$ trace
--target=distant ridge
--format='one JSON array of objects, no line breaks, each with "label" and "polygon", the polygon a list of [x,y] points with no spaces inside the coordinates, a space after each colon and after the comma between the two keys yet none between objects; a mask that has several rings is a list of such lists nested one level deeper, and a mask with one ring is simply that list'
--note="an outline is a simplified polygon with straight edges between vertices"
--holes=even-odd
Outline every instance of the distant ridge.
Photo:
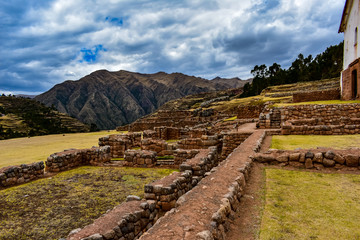
[{"label": "distant ridge", "polygon": [[203,92],[209,92],[242,86],[245,82],[240,79],[236,78],[228,80],[218,78],[211,81],[201,78],[178,73],[168,74],[164,72],[160,72],[153,74],[144,74],[125,71],[110,72],[106,70],[98,70],[76,81],[68,81],[58,84],[48,91],[34,98],[48,106],[55,106],[59,111],[73,116],[87,124],[95,123],[101,129],[113,129],[118,126],[130,123],[143,116],[153,112],[168,101],[192,94],[197,94]]}]

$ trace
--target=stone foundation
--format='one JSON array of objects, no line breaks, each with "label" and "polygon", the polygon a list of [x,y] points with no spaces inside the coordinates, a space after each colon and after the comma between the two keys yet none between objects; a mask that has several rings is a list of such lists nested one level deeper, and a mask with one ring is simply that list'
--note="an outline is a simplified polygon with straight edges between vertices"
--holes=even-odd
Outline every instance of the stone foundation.
[{"label": "stone foundation", "polygon": [[46,172],[56,172],[65,171],[79,166],[88,165],[100,165],[111,160],[110,153],[110,146],[105,146],[103,147],[94,147],[90,149],[79,149],[81,150],[76,149],[68,150],[50,155],[47,159],[46,164]]},{"label": "stone foundation", "polygon": [[124,166],[131,167],[154,167],[156,163],[156,152],[143,150],[127,150],[125,153],[125,161]]},{"label": "stone foundation", "polygon": [[292,151],[274,150],[267,153],[261,153],[255,154],[252,158],[256,161],[261,163],[276,164],[280,164],[284,166],[288,165],[296,167],[310,169],[315,168],[319,170],[326,168],[332,168],[341,169],[346,167],[355,168],[359,168],[360,150],[324,150],[316,149],[318,150],[300,151]]},{"label": "stone foundation", "polygon": [[24,164],[16,166],[5,167],[0,169],[0,188],[3,187],[7,187],[15,185],[24,183],[40,178],[44,176],[44,162],[41,161],[41,162],[29,164]]},{"label": "stone foundation", "polygon": [[168,143],[164,140],[159,140],[153,139],[147,138],[149,139],[143,139],[141,142],[141,148],[142,150],[153,151],[157,153],[157,156],[160,156],[173,155],[177,147],[176,144],[170,144]]},{"label": "stone foundation", "polygon": [[140,147],[141,143],[142,134],[141,133],[137,133],[129,132],[131,133],[123,134],[118,134],[110,135],[105,137],[99,138],[99,146],[110,146],[111,157],[114,158],[120,158],[124,157],[124,155],[125,151],[131,148],[136,147]]}]

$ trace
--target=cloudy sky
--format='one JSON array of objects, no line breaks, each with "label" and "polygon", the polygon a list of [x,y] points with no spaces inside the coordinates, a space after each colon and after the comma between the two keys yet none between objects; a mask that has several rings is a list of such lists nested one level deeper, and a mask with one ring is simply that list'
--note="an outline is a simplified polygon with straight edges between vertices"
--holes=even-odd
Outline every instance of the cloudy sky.
[{"label": "cloudy sky", "polygon": [[343,35],[337,33],[345,0],[210,0],[10,0],[0,2],[0,92],[37,94],[49,89],[55,84],[68,80],[76,80],[98,69],[107,69],[111,71],[126,70],[147,73],[154,73],[159,71],[172,72],[179,72],[211,79],[217,76],[224,77],[239,77],[243,79],[250,77],[250,70],[257,64],[271,64],[276,62],[285,68],[296,58],[299,53],[315,55],[325,50],[328,46],[337,44],[343,40]]}]

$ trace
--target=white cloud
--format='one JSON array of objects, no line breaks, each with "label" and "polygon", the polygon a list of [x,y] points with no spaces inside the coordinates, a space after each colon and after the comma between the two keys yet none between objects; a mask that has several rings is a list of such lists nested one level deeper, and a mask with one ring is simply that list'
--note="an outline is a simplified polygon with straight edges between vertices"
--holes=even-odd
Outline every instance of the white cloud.
[{"label": "white cloud", "polygon": [[[345,0],[331,0],[323,2],[312,0],[262,0],[250,1],[228,0],[188,0],[184,1],[150,0],[135,1],[129,0],[64,0],[48,1],[24,0],[24,6],[18,12],[0,11],[0,15],[7,18],[0,41],[4,42],[0,48],[0,54],[7,57],[0,65],[0,71],[5,72],[8,78],[13,78],[13,85],[0,80],[0,88],[12,88],[37,91],[43,91],[55,84],[70,78],[77,79],[99,69],[108,69],[114,71],[122,69],[131,71],[150,72],[162,71],[178,72],[211,78],[217,76],[246,78],[250,76],[250,70],[257,64],[278,62],[285,66],[290,63],[301,51],[304,55],[321,53],[328,45],[340,43],[342,36],[336,34]],[[107,50],[97,52],[96,61],[90,63],[82,61],[80,49],[92,49],[100,44]]]}]

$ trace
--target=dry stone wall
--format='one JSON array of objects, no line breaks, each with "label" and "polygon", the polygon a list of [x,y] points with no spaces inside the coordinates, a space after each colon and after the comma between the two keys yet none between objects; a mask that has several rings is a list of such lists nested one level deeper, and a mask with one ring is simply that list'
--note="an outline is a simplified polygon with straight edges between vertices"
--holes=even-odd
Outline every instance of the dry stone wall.
[{"label": "dry stone wall", "polygon": [[188,150],[182,149],[178,149],[174,151],[174,165],[176,165],[178,166],[187,160],[192,158],[196,156],[200,151],[201,150],[193,149]]},{"label": "dry stone wall", "polygon": [[206,149],[210,147],[211,146],[217,146],[221,144],[221,143],[219,140],[218,135],[208,136],[209,135],[204,135],[200,138],[189,138],[181,140],[178,143],[179,148],[182,149]]},{"label": "dry stone wall", "polygon": [[76,149],[66,150],[62,152],[52,154],[47,158],[46,165],[46,172],[56,172],[65,171],[79,166],[88,165],[100,165],[111,160],[110,153],[110,146],[105,146],[103,147],[94,147],[90,149],[79,149],[81,150]]},{"label": "dry stone wall", "polygon": [[149,139],[143,139],[141,142],[141,148],[142,150],[153,151],[157,153],[157,156],[160,156],[173,155],[177,147],[176,144],[170,144],[168,143],[164,140],[159,140],[153,139],[147,138]]},{"label": "dry stone wall", "polygon": [[16,166],[5,167],[0,169],[0,187],[9,187],[15,185],[24,183],[40,178],[44,176],[44,162],[40,162],[29,164],[24,164]]},{"label": "dry stone wall", "polygon": [[157,221],[158,217],[158,210],[156,207],[156,202],[152,200],[146,201],[134,201],[126,202],[116,207],[108,213],[95,221],[94,223],[87,226],[82,229],[77,229],[71,232],[67,238],[69,240],[97,240],[120,239],[137,239]]},{"label": "dry stone wall", "polygon": [[293,102],[295,103],[302,102],[317,101],[332,100],[336,100],[340,99],[340,88],[336,89],[317,91],[297,92],[293,94]]},{"label": "dry stone wall", "polygon": [[252,134],[251,132],[245,133],[247,132],[228,132],[230,133],[226,133],[223,135],[222,146],[222,150],[221,159],[226,159],[226,157],[246,139]]},{"label": "dry stone wall", "polygon": [[315,168],[319,170],[326,168],[333,168],[340,169],[348,167],[353,168],[359,168],[360,164],[359,163],[360,153],[360,149],[354,150],[322,150],[316,149],[318,150],[300,151],[292,151],[274,150],[268,153],[258,153],[251,157],[256,161],[261,163],[276,164],[280,164],[284,166],[289,165],[291,166],[309,169]]},{"label": "dry stone wall", "polygon": [[125,160],[124,166],[131,167],[154,167],[156,163],[156,152],[144,150],[128,150],[125,152],[125,156],[124,160]]},{"label": "dry stone wall", "polygon": [[123,134],[118,134],[110,135],[105,137],[99,138],[99,146],[110,146],[110,151],[112,159],[113,158],[120,158],[124,157],[124,155],[125,151],[131,148],[136,147],[140,147],[141,143],[142,134],[141,133],[137,133],[129,132],[131,133]]}]

